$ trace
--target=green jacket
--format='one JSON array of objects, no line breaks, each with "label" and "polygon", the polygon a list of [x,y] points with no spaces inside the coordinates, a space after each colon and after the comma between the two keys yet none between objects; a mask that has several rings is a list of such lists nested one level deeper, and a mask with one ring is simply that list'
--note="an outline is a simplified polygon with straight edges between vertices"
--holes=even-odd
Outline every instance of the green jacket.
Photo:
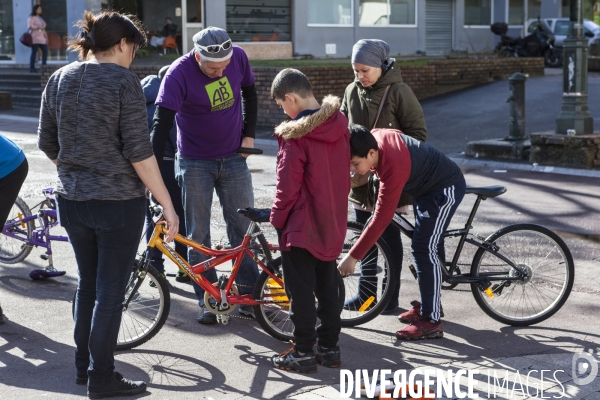
[{"label": "green jacket", "polygon": [[[340,111],[348,117],[350,124],[359,124],[370,130],[373,129],[378,109],[387,85],[391,85],[375,128],[399,129],[405,134],[423,142],[427,139],[427,131],[423,111],[421,106],[410,87],[403,83],[400,69],[394,62],[388,71],[382,75],[372,87],[365,88],[357,81],[348,85],[345,91]],[[351,189],[349,200],[366,208],[369,204],[367,200],[367,185]],[[412,204],[412,197],[403,194],[398,207]]]}]

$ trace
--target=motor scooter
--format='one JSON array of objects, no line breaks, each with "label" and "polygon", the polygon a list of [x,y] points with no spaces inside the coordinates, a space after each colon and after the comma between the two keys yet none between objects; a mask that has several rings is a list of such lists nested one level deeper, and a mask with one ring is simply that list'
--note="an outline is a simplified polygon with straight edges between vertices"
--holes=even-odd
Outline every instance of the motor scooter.
[{"label": "motor scooter", "polygon": [[491,24],[491,30],[494,34],[499,35],[501,39],[494,51],[501,57],[543,57],[546,67],[558,67],[562,65],[562,53],[554,47],[554,35],[544,23],[542,23],[538,16],[538,23],[534,31],[529,35],[524,38],[514,38],[506,35],[509,26],[503,22]]}]

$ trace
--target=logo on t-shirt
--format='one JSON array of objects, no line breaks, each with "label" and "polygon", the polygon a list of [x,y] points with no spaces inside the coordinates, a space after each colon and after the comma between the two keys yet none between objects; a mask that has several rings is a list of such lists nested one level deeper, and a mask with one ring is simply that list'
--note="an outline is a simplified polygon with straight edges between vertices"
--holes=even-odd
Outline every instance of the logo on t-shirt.
[{"label": "logo on t-shirt", "polygon": [[207,92],[210,100],[212,108],[211,111],[217,111],[225,109],[231,107],[234,103],[234,95],[228,80],[226,76],[217,81],[212,83],[205,86]]}]

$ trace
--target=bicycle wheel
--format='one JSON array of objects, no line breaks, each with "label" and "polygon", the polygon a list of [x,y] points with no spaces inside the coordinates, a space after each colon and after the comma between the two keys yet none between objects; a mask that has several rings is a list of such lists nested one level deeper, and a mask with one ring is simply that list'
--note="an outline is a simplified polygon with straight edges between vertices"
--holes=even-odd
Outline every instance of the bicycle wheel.
[{"label": "bicycle wheel", "polygon": [[[34,220],[16,225],[8,231],[12,233],[28,241],[28,242],[11,237],[4,234],[0,234],[0,262],[8,264],[14,264],[23,261],[30,253],[32,249],[32,245],[28,243],[32,238],[32,234],[35,228]],[[31,211],[25,202],[18,196],[10,211],[6,223],[32,216]]]},{"label": "bicycle wheel", "polygon": [[[257,323],[270,335],[279,340],[288,341],[294,339],[294,325],[289,315],[290,307],[290,303],[284,289],[273,279],[263,271],[260,275],[254,290],[254,299],[263,302],[259,305],[254,307]],[[338,273],[338,285],[339,307],[341,311],[344,300],[344,285],[341,277]],[[281,261],[280,256],[272,261],[276,265],[280,265]],[[278,267],[277,277],[282,278],[281,270]],[[321,322],[317,318],[317,326]]]},{"label": "bicycle wheel", "polygon": [[122,319],[118,336],[116,350],[127,350],[138,346],[148,341],[158,333],[166,321],[170,310],[170,294],[167,279],[152,266],[148,266],[145,276],[142,271],[135,269],[124,299],[131,299],[127,308],[123,310]]},{"label": "bicycle wheel", "polygon": [[[485,240],[499,247],[496,251],[526,271],[526,279],[522,281],[494,281],[490,288],[493,293],[493,298],[481,291],[475,283],[471,285],[473,296],[484,312],[497,321],[514,326],[526,326],[538,323],[548,318],[558,311],[568,298],[574,282],[574,265],[570,251],[562,239],[550,230],[537,225],[527,224],[519,224],[502,228]],[[480,248],[474,257],[471,269],[471,276],[512,277],[519,276],[519,272],[488,251]]]},{"label": "bicycle wheel", "polygon": [[[360,325],[372,320],[382,312],[390,301],[394,291],[394,285],[396,273],[389,262],[391,255],[387,245],[380,237],[375,245],[355,267],[355,272],[342,279],[345,287],[346,303],[341,314],[342,326],[349,327]],[[348,221],[346,238],[338,262],[346,255],[360,236],[364,225],[354,221]]]}]

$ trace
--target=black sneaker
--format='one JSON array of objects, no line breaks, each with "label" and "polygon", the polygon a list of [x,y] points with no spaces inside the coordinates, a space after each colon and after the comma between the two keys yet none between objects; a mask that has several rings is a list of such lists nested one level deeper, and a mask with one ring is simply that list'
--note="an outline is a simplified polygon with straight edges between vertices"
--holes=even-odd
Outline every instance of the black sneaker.
[{"label": "black sneaker", "polygon": [[318,345],[312,349],[314,353],[316,361],[326,367],[333,368],[337,368],[341,366],[341,361],[340,350],[339,345],[331,348],[325,349]]},{"label": "black sneaker", "polygon": [[87,385],[88,379],[88,378],[87,374],[83,375],[82,375],[78,373],[76,377],[76,379],[75,383],[78,385]]},{"label": "black sneaker", "polygon": [[3,313],[1,306],[0,309],[0,325],[4,324],[6,321],[6,320]]},{"label": "black sneaker", "polygon": [[205,306],[202,306],[199,314],[197,320],[198,323],[203,324],[216,324],[217,322],[217,318],[215,314],[209,311],[208,310]]},{"label": "black sneaker", "polygon": [[177,275],[175,279],[178,282],[190,282],[191,280],[191,278],[186,274],[184,272],[178,271]]},{"label": "black sneaker", "polygon": [[316,373],[317,368],[315,356],[312,350],[301,356],[293,347],[280,354],[272,356],[271,359],[272,365],[276,368],[283,370],[293,370],[302,373]]},{"label": "black sneaker", "polygon": [[115,380],[108,384],[100,388],[88,388],[88,398],[92,399],[96,399],[114,397],[136,395],[145,392],[147,387],[143,381],[134,381],[124,378],[120,373],[116,372],[115,375]]}]

